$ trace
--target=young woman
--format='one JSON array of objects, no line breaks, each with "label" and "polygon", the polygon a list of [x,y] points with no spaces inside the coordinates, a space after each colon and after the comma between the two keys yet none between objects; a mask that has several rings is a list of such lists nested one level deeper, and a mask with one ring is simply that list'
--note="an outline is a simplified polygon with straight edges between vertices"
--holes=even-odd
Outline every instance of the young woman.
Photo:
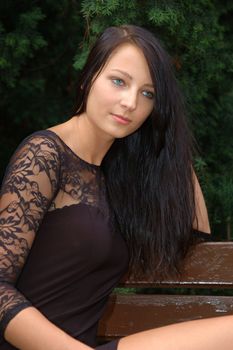
[{"label": "young woman", "polygon": [[[153,35],[144,29],[134,26],[110,27],[102,34],[93,47],[80,77],[76,115],[63,124],[32,134],[19,145],[7,168],[1,191],[0,212],[0,255],[0,313],[2,336],[0,349],[45,350],[83,350],[95,347],[96,329],[108,296],[128,268],[135,276],[142,271],[159,276],[177,273],[189,248],[203,232],[210,232],[206,208],[200,188],[192,167],[190,138],[184,116],[182,100],[171,67],[169,58]],[[217,319],[194,321],[144,332],[95,348],[101,350],[173,349],[186,350],[230,349],[233,339],[232,316]]]}]

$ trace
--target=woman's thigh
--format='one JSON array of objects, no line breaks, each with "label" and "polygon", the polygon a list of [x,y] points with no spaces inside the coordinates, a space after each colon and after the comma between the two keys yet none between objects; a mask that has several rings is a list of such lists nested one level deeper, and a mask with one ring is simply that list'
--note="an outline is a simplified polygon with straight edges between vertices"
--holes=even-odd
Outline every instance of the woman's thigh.
[{"label": "woman's thigh", "polygon": [[185,322],[141,332],[121,339],[118,344],[117,350],[222,350],[233,350],[233,316],[223,316],[219,317],[199,320]]}]

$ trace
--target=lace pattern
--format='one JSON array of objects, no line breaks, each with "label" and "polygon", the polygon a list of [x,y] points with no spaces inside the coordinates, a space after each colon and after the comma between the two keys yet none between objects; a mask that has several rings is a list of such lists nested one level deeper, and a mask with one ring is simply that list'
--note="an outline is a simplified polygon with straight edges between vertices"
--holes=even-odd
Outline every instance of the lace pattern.
[{"label": "lace pattern", "polygon": [[1,190],[0,201],[0,324],[2,333],[10,319],[21,310],[31,305],[29,301],[18,291],[15,285],[29,253],[39,227],[44,217],[48,211],[52,211],[68,206],[81,203],[97,207],[103,214],[109,216],[105,196],[105,188],[103,184],[104,179],[99,167],[88,163],[81,159],[52,131],[44,130],[32,134],[21,143],[12,157],[6,171]]}]

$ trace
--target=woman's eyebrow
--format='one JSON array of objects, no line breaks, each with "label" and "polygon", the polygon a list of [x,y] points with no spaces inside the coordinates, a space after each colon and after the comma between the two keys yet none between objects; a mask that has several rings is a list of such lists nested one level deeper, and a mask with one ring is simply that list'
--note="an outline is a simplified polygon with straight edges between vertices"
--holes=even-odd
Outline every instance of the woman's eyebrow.
[{"label": "woman's eyebrow", "polygon": [[131,75],[128,73],[122,70],[118,69],[113,69],[111,70],[119,72],[126,76],[131,80],[133,79]]},{"label": "woman's eyebrow", "polygon": [[[128,73],[122,70],[118,69],[112,69],[112,71],[115,71],[120,73],[126,76],[131,80],[133,79],[131,75]],[[154,88],[154,85],[152,84],[144,84],[144,86],[148,86],[149,87]]]}]

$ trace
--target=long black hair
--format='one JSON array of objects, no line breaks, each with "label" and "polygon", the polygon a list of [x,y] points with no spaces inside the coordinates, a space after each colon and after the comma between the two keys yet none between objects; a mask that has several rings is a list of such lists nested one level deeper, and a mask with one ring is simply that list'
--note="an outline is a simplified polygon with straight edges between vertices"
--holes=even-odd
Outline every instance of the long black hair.
[{"label": "long black hair", "polygon": [[114,214],[115,228],[121,232],[129,246],[131,271],[134,276],[141,272],[161,276],[165,276],[179,272],[180,265],[193,241],[192,225],[195,217],[195,211],[192,160],[192,139],[186,122],[183,99],[174,74],[171,59],[162,46],[152,33],[145,29],[134,25],[123,25],[125,26],[107,28],[97,40],[91,50],[79,80],[76,114],[78,115],[85,112],[88,95],[94,79],[100,73],[113,51],[124,43],[130,43],[137,46],[143,53],[147,61],[153,83],[155,87],[154,108],[142,126],[132,134],[120,139],[116,139],[103,161],[102,165],[106,181],[108,200]]}]

